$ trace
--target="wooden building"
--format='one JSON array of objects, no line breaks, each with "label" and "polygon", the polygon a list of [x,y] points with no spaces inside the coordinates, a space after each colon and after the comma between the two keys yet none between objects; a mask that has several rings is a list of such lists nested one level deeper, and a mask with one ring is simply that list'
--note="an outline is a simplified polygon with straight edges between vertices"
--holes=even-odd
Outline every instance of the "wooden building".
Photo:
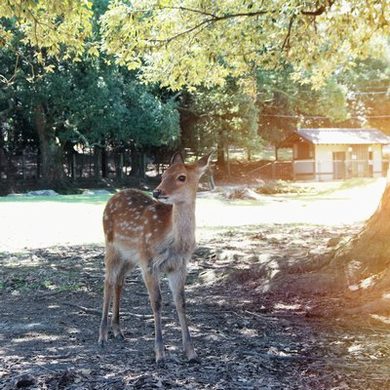
[{"label": "wooden building", "polygon": [[323,181],[356,177],[379,177],[385,175],[387,167],[383,159],[382,146],[390,144],[390,137],[376,129],[350,128],[301,128],[291,135],[278,146],[282,148],[292,148],[293,154],[293,178],[298,179]]}]

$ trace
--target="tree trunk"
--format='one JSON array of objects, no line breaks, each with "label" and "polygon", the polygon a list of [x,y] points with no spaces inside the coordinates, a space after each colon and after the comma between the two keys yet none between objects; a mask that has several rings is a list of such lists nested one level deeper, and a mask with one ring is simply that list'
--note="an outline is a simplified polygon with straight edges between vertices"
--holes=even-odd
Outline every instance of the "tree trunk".
[{"label": "tree trunk", "polygon": [[225,173],[226,165],[225,150],[225,146],[222,140],[221,139],[218,141],[217,148],[217,161],[216,163],[220,170]]},{"label": "tree trunk", "polygon": [[272,292],[286,292],[301,295],[317,293],[327,295],[344,295],[347,299],[348,305],[353,306],[343,309],[348,313],[375,313],[388,312],[390,307],[390,185],[389,179],[379,206],[376,211],[366,223],[359,233],[349,240],[340,242],[333,254],[315,259],[308,259],[307,264],[299,267],[295,273],[291,268],[288,273],[282,272],[273,279],[272,286]]},{"label": "tree trunk", "polygon": [[124,157],[123,152],[120,152],[116,154],[115,164],[116,166],[116,179],[122,180],[123,176],[124,161]]},{"label": "tree trunk", "polygon": [[106,146],[103,146],[101,149],[101,161],[102,177],[107,179],[109,171],[108,163],[108,159]]},{"label": "tree trunk", "polygon": [[101,149],[99,146],[95,146],[94,149],[94,176],[96,180],[100,180],[101,178],[101,174],[102,168],[101,170],[102,162],[102,156]]},{"label": "tree trunk", "polygon": [[226,171],[228,179],[232,178],[231,177],[231,164],[229,151],[229,147],[227,144],[226,149],[226,153],[225,151],[226,157],[226,163],[225,161],[226,167]]},{"label": "tree trunk", "polygon": [[144,155],[143,151],[138,150],[133,144],[131,147],[131,170],[130,175],[137,178],[142,179],[146,178],[145,177],[145,170]]},{"label": "tree trunk", "polygon": [[54,130],[48,126],[45,113],[42,105],[37,105],[35,109],[35,127],[39,138],[40,156],[40,171],[42,184],[47,185],[55,185],[61,183],[64,178],[64,172],[62,164],[62,151],[56,140]]},{"label": "tree trunk", "polygon": [[[338,263],[343,265],[346,272],[347,282],[348,286],[354,286],[359,287],[359,283],[372,276],[375,280],[370,286],[365,285],[369,290],[374,289],[382,285],[383,278],[388,278],[389,282],[390,251],[390,184],[389,180],[376,211],[366,223],[362,230],[351,240],[344,246],[339,247],[330,265],[336,267]],[[390,291],[390,284],[386,286]]]}]

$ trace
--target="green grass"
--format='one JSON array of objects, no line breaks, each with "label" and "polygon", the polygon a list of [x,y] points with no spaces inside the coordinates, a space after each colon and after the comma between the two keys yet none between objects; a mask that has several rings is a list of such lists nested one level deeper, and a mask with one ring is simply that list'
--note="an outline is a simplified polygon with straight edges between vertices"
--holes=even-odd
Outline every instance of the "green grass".
[{"label": "green grass", "polygon": [[0,203],[11,203],[40,202],[47,202],[70,203],[74,203],[97,204],[102,204],[106,203],[108,199],[113,195],[110,194],[108,195],[69,195],[47,196],[31,196],[25,195],[5,197],[0,197]]}]

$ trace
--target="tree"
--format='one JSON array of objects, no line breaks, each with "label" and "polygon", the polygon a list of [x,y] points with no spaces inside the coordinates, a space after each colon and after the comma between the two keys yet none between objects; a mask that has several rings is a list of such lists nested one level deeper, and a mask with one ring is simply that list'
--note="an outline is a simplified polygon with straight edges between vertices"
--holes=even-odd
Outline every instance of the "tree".
[{"label": "tree", "polygon": [[347,101],[347,95],[350,90],[335,77],[328,78],[320,88],[314,90],[308,85],[295,81],[291,77],[293,70],[290,66],[275,70],[258,70],[257,77],[258,90],[256,103],[259,108],[259,134],[277,148],[278,144],[298,127],[331,127],[335,123],[344,121],[348,118]]},{"label": "tree", "polygon": [[390,69],[388,65],[390,60],[389,50],[382,58],[368,58],[357,62],[356,66],[341,73],[337,76],[337,80],[345,86],[348,96],[348,112],[350,117],[348,121],[352,126],[361,126],[377,128],[390,135],[388,112],[390,112],[390,97],[388,92],[390,84]]},{"label": "tree", "polygon": [[[11,46],[16,33],[23,32],[23,43],[36,48],[35,56],[42,62],[44,61],[44,56],[49,57],[60,56],[64,59],[71,58],[80,59],[85,49],[86,40],[92,36],[92,19],[93,13],[91,7],[92,3],[86,0],[77,1],[71,0],[66,1],[34,0],[17,1],[9,0],[5,0],[0,3],[0,16],[3,20],[0,24],[0,46]],[[4,23],[8,20],[12,20],[15,24]],[[91,45],[90,50],[94,52]]]},{"label": "tree", "polygon": [[247,151],[249,155],[261,146],[261,140],[257,133],[258,124],[257,126],[258,113],[253,98],[242,91],[237,80],[229,80],[224,87],[205,89],[200,89],[192,94],[189,102],[186,107],[182,106],[185,115],[192,114],[195,119],[190,127],[184,130],[185,137],[184,142],[199,154],[205,149],[215,145],[217,149],[218,164],[221,169],[225,169],[228,158],[229,145],[243,148]]},{"label": "tree", "polygon": [[[76,31],[84,31],[81,25],[70,35],[68,27],[77,21],[77,12],[81,24],[93,22],[91,26],[95,39],[99,38],[97,19],[107,6],[107,0],[94,1],[92,10],[85,2],[58,2],[57,6],[45,1],[25,3],[23,10],[20,3],[8,2],[0,7],[0,12],[13,10],[15,19],[2,21],[1,25],[11,39],[0,51],[1,85],[0,106],[2,123],[9,122],[7,118],[14,117],[13,123],[8,123],[8,127],[13,129],[23,118],[24,123],[23,130],[33,129],[40,153],[42,184],[58,185],[64,176],[63,167],[64,148],[71,150],[76,143],[96,148],[99,163],[99,155],[108,144],[112,147],[132,146],[134,167],[147,146],[171,145],[177,141],[179,134],[179,122],[176,104],[173,100],[162,101],[156,88],[139,84],[134,73],[120,68],[103,55],[99,59],[84,50],[83,40],[86,36]],[[50,38],[46,37],[50,29],[59,30]],[[93,11],[92,18],[86,18],[86,10]],[[144,166],[140,164],[139,174],[143,176]],[[32,24],[37,35],[30,36]],[[100,177],[99,165],[96,174]]]},{"label": "tree", "polygon": [[300,0],[263,2],[175,0],[133,2],[120,0],[111,2],[108,10],[102,17],[103,48],[115,57],[119,63],[133,69],[140,68],[143,78],[174,89],[191,86],[223,85],[228,75],[235,77],[251,74],[258,68],[272,69],[288,62],[294,66],[293,77],[317,87],[340,66],[352,63],[354,58],[367,55],[370,42],[378,36],[384,36],[389,18],[388,0],[369,2],[365,0],[352,0],[347,2],[328,0],[309,2]]}]

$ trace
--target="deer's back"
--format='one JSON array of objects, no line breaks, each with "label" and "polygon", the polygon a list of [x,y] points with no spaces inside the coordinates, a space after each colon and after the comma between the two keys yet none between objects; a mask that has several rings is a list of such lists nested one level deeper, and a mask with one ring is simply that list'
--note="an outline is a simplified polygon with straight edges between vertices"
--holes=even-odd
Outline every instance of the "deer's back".
[{"label": "deer's back", "polygon": [[106,244],[115,247],[125,258],[127,254],[130,256],[137,257],[137,262],[150,259],[155,257],[172,241],[171,237],[172,227],[171,223],[172,219],[172,206],[156,201],[149,196],[138,190],[128,189],[115,194],[108,202],[105,208],[103,216],[103,226],[106,240]]}]

